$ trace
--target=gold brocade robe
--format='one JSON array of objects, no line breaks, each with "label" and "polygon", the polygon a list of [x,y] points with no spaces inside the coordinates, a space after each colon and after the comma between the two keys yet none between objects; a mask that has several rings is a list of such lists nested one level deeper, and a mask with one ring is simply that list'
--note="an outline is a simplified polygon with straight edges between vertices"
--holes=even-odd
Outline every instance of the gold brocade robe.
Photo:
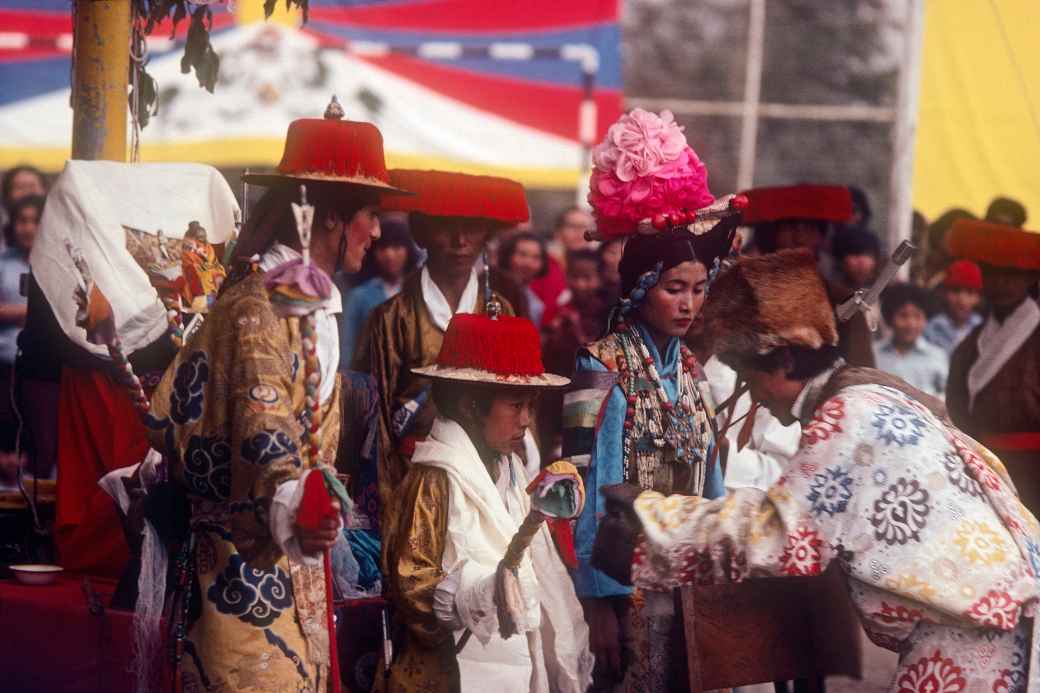
[{"label": "gold brocade robe", "polygon": [[448,523],[449,492],[447,474],[442,470],[424,464],[410,467],[397,493],[401,531],[391,543],[384,543],[384,553],[388,567],[386,585],[389,598],[396,608],[395,618],[405,626],[403,643],[397,653],[388,680],[378,676],[373,691],[384,693],[457,693],[460,689],[460,677],[452,631],[439,623],[433,609],[435,589],[445,576],[442,566]]},{"label": "gold brocade robe", "polygon": [[[304,362],[298,318],[281,318],[274,313],[260,273],[255,273],[227,290],[210,312],[209,317],[168,368],[153,397],[150,424],[153,448],[164,450],[172,479],[184,485],[190,501],[193,555],[201,613],[189,623],[178,675],[185,691],[203,691],[275,693],[324,690],[327,683],[329,649],[323,568],[290,563],[271,536],[268,510],[279,484],[300,477],[304,403]],[[320,462],[334,466],[340,426],[340,384],[337,378],[336,390],[321,412]]]},{"label": "gold brocade robe", "polygon": [[[355,355],[353,370],[373,375],[381,395],[379,423],[380,429],[380,455],[378,469],[379,496],[381,505],[381,533],[385,546],[397,524],[395,496],[407,471],[412,443],[428,434],[436,415],[428,390],[430,379],[412,374],[412,369],[431,365],[435,362],[443,341],[444,333],[433,323],[423,297],[420,272],[416,272],[406,279],[399,293],[375,309],[369,318]],[[395,415],[398,421],[417,404],[413,422],[400,436],[395,431]],[[513,308],[501,295],[494,293],[504,315],[514,315]],[[478,313],[484,313],[482,277],[476,307],[467,307]],[[468,308],[460,305],[463,312]]]}]

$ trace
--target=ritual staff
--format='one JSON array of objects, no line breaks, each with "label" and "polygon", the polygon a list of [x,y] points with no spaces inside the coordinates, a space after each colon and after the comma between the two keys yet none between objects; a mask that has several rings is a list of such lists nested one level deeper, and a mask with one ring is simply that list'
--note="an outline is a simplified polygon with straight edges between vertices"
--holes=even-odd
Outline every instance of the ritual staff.
[{"label": "ritual staff", "polygon": [[[430,399],[430,381],[412,370],[432,364],[439,352],[450,318],[457,313],[481,313],[486,303],[486,277],[479,275],[476,267],[490,234],[529,218],[523,187],[512,180],[439,171],[393,170],[390,175],[393,183],[416,194],[393,202],[394,209],[409,212],[409,223],[413,239],[429,253],[424,268],[406,279],[400,293],[373,311],[359,342],[353,369],[374,376],[382,398],[380,422],[384,443],[381,447],[378,479],[382,509],[382,533],[385,541],[393,531],[395,503],[390,502],[404,477],[414,444],[426,435],[436,415]],[[505,315],[513,315],[513,307],[501,295],[492,293]]]},{"label": "ritual staff", "polygon": [[[574,578],[592,634],[592,647],[597,659],[596,690],[608,689],[627,678],[628,690],[659,690],[668,685],[669,626],[673,613],[671,594],[645,595],[640,613],[632,613],[632,591],[593,568],[590,561],[596,528],[603,511],[601,487],[627,481],[643,488],[716,497],[725,493],[713,427],[714,409],[697,360],[682,342],[704,300],[709,273],[720,255],[728,251],[736,221],[709,222],[699,236],[690,231],[695,211],[715,203],[707,187],[707,172],[668,111],[658,115],[637,108],[612,125],[605,141],[594,150],[590,198],[601,235],[628,235],[619,267],[622,297],[614,313],[611,333],[579,351],[573,388],[564,401],[563,455],[584,465],[588,501],[575,526],[575,546],[578,565]],[[647,229],[643,219],[656,219],[656,228]],[[656,159],[653,152],[665,152],[664,158]]]},{"label": "ritual staff", "polygon": [[[274,174],[250,176],[251,182],[269,186],[240,237],[230,277],[204,324],[172,361],[153,397],[149,424],[154,448],[164,451],[172,480],[187,493],[190,532],[177,557],[179,594],[173,610],[179,683],[186,691],[323,691],[332,684],[325,574],[319,555],[336,540],[338,525],[333,519],[305,530],[294,523],[303,493],[302,475],[334,464],[340,437],[337,312],[342,304],[328,277],[339,267],[357,272],[369,244],[380,235],[376,210],[384,195],[400,192],[388,182],[380,133],[372,124],[346,121],[335,101],[322,119],[301,119],[290,124],[282,161]],[[300,202],[301,183],[313,208],[313,236],[309,244],[309,264],[300,257],[301,244],[290,203]],[[304,278],[292,285],[268,281],[289,275]],[[298,309],[313,311],[313,323],[305,323]]]},{"label": "ritual staff", "polygon": [[[829,274],[823,251],[830,227],[848,222],[853,217],[853,206],[849,189],[843,186],[800,185],[782,187],[756,188],[746,192],[749,202],[744,214],[744,222],[754,228],[754,244],[764,254],[786,249],[804,248],[810,250],[818,260],[822,275],[826,278]],[[840,349],[844,358],[852,365],[871,367],[875,365],[870,328],[864,315],[858,312],[849,321],[839,324]],[[824,279],[832,305],[837,306],[851,296],[853,289],[841,282]],[[866,233],[857,229],[852,232],[858,235]],[[835,233],[840,234],[846,231],[839,228]]]},{"label": "ritual staff", "polygon": [[947,403],[954,422],[1000,456],[1026,505],[1034,513],[1040,512],[1040,308],[1037,304],[1037,286],[1040,279],[1040,234],[1015,227],[963,219],[955,223],[947,240],[952,255],[980,263],[982,271],[982,291],[991,311],[985,322],[968,335],[953,352],[947,387]]},{"label": "ritual staff", "polygon": [[439,414],[426,438],[417,445],[395,504],[401,511],[399,531],[386,547],[389,594],[406,634],[386,679],[378,677],[377,690],[401,693],[416,691],[583,692],[591,681],[592,657],[588,648],[588,632],[570,578],[545,528],[539,529],[517,572],[520,596],[519,634],[504,638],[500,633],[501,594],[495,583],[499,565],[530,508],[527,473],[514,448],[533,420],[538,391],[567,384],[568,379],[544,372],[537,329],[527,319],[458,313],[450,320],[436,364],[416,370],[433,381],[432,394]]},{"label": "ritual staff", "polygon": [[1025,690],[1026,678],[1038,682],[1031,616],[1040,595],[1040,525],[1018,498],[998,458],[945,420],[942,403],[877,370],[846,367],[838,357],[836,323],[813,257],[805,251],[789,251],[740,261],[716,280],[704,315],[718,355],[750,383],[752,395],[783,422],[802,421],[801,446],[781,477],[767,492],[746,487],[717,500],[620,487],[607,488],[608,516],[602,523],[592,562],[619,580],[648,590],[737,581],[754,577],[818,575],[832,562],[840,569],[870,640],[900,654],[891,690],[912,692]]}]

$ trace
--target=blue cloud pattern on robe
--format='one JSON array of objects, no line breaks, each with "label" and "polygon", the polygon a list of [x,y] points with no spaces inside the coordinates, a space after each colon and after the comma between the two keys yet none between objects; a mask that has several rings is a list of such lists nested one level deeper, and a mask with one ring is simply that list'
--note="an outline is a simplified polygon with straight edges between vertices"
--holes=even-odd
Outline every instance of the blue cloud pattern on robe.
[{"label": "blue cloud pattern on robe", "polygon": [[230,495],[231,479],[231,447],[223,438],[192,435],[189,440],[184,453],[183,470],[185,480],[191,491],[211,500],[222,501],[227,500]]},{"label": "blue cloud pattern on robe", "polygon": [[248,624],[260,628],[265,628],[271,625],[283,611],[292,605],[291,579],[277,564],[272,570],[255,569],[246,564],[239,554],[232,554],[227,565],[207,592],[207,597],[215,606],[219,612],[233,616]]},{"label": "blue cloud pattern on robe", "polygon": [[258,465],[264,465],[286,456],[293,457],[295,466],[300,466],[297,446],[288,434],[282,431],[267,429],[245,439],[242,444],[241,453],[243,460]]},{"label": "blue cloud pattern on robe", "polygon": [[176,423],[182,425],[199,419],[202,415],[203,410],[204,388],[208,380],[209,372],[208,358],[205,352],[197,351],[178,366],[170,396],[170,418]]}]

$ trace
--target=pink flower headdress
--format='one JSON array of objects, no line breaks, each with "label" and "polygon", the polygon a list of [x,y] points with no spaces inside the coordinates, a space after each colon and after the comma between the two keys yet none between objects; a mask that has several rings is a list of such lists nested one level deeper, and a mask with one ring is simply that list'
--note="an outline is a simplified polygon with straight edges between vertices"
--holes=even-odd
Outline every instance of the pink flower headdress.
[{"label": "pink flower headdress", "polygon": [[[727,197],[717,203],[708,188],[706,167],[688,144],[682,128],[675,122],[673,114],[667,110],[657,114],[637,108],[624,115],[610,127],[604,140],[592,150],[593,169],[588,198],[596,218],[599,238],[610,238],[639,232],[650,233],[679,225],[690,225],[695,235],[706,231],[731,210],[743,209],[747,200],[739,197]],[[698,222],[710,222],[710,226]]]}]

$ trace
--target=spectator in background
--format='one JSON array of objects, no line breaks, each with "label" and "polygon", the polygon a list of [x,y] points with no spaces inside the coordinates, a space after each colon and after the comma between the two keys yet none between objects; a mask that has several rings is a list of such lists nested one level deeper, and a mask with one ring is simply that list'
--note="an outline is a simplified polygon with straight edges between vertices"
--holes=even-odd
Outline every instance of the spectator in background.
[{"label": "spectator in background", "polygon": [[553,320],[559,307],[568,301],[569,297],[565,295],[566,289],[565,267],[568,253],[576,250],[587,249],[596,250],[597,242],[585,240],[585,233],[594,229],[595,225],[592,215],[581,207],[573,206],[564,210],[557,218],[553,229],[552,236],[547,245],[548,261],[545,274],[530,283],[530,289],[544,303],[544,313],[543,320],[547,324]]},{"label": "spectator in background", "polygon": [[927,255],[925,274],[926,274],[925,287],[930,288],[938,287],[944,279],[946,270],[953,260],[948,252],[946,242],[946,236],[956,221],[963,219],[972,220],[976,219],[975,215],[962,208],[952,208],[945,212],[932,222],[928,229],[927,235],[928,239],[926,251]]},{"label": "spectator in background", "polygon": [[28,260],[38,229],[44,206],[44,197],[36,195],[22,196],[9,207],[10,219],[4,229],[6,247],[0,254],[0,440],[13,442],[17,424],[11,405],[11,393],[14,376],[14,365],[18,350],[17,339],[25,323],[27,312],[27,299],[21,292],[22,277],[30,272]]},{"label": "spectator in background", "polygon": [[938,398],[944,398],[949,364],[948,356],[943,350],[923,339],[930,297],[926,290],[911,284],[893,284],[883,293],[881,303],[882,315],[891,332],[891,336],[875,346],[875,356],[878,369],[899,377],[914,387]]},{"label": "spectator in background", "polygon": [[9,217],[13,216],[12,209],[13,204],[23,198],[31,196],[45,196],[47,192],[46,178],[42,172],[36,168],[28,165],[20,165],[7,170],[0,181],[0,192],[2,192],[2,203]]},{"label": "spectator in background", "polygon": [[981,301],[982,275],[979,265],[967,260],[958,260],[948,267],[943,284],[944,309],[931,318],[925,331],[925,338],[950,356],[958,344],[984,320],[976,311]]},{"label": "spectator in background", "polygon": [[871,231],[861,227],[849,227],[836,234],[832,243],[832,253],[835,263],[835,281],[842,286],[844,290],[850,293],[868,286],[872,283],[877,274],[880,251],[880,242],[877,236]]},{"label": "spectator in background", "polygon": [[539,236],[531,232],[520,232],[509,237],[501,244],[498,254],[498,267],[522,288],[528,302],[529,317],[536,327],[541,327],[546,306],[541,299],[530,287],[532,280],[545,276],[548,270],[548,256],[544,240]]},{"label": "spectator in background", "polygon": [[379,305],[400,292],[405,277],[415,269],[417,262],[417,249],[411,238],[406,223],[398,219],[384,218],[381,222],[381,236],[372,244],[372,251],[366,258],[362,275],[370,277],[352,289],[341,288],[344,297],[342,321],[340,325],[341,344],[340,363],[342,368],[349,369],[357,343],[371,312]]},{"label": "spectator in background", "polygon": [[[580,250],[569,254],[567,260],[567,276],[569,301],[561,307],[553,321],[543,328],[543,360],[547,371],[567,377],[571,377],[579,349],[601,338],[606,330],[607,315],[610,305],[604,291],[604,275],[602,258],[596,251]],[[563,392],[554,390],[542,393],[539,409],[538,430],[544,460],[548,454],[558,455],[562,423],[560,415],[563,404]]]},{"label": "spectator in background", "polygon": [[852,202],[853,211],[852,216],[848,224],[849,227],[867,228],[872,218],[872,211],[868,196],[864,190],[858,186],[850,185],[848,188]]},{"label": "spectator in background", "polygon": [[1021,228],[1027,222],[1027,212],[1025,207],[1019,202],[1013,199],[1005,197],[997,197],[992,200],[985,214],[985,220],[989,222],[1002,224]]}]

